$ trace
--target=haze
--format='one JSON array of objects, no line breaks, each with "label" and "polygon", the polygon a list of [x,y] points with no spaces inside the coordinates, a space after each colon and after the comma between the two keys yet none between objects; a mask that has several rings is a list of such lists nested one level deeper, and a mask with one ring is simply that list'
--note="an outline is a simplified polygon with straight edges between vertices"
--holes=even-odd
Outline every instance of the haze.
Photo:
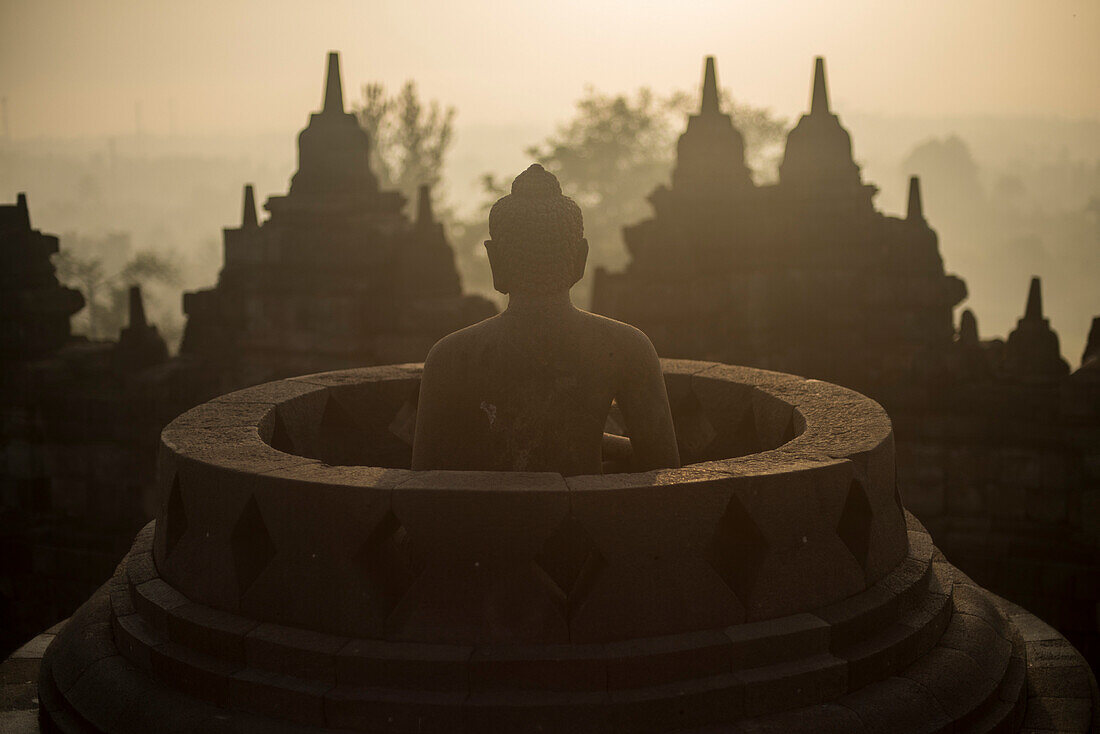
[{"label": "haze", "polygon": [[[771,109],[792,123],[808,104],[812,58],[827,57],[833,106],[851,133],[866,179],[883,188],[877,202],[886,212],[901,212],[908,174],[925,176],[926,212],[939,234],[947,268],[967,279],[983,337],[1008,333],[1021,313],[1029,275],[1043,275],[1048,311],[1070,363],[1078,363],[1090,317],[1100,313],[1100,227],[1098,221],[1100,186],[1100,4],[1093,0],[890,3],[867,0],[840,2],[731,2],[714,0],[623,2],[229,2],[0,2],[0,96],[5,97],[8,156],[0,167],[0,201],[13,202],[17,191],[28,191],[34,226],[63,235],[62,245],[116,231],[130,233],[135,248],[173,249],[187,262],[185,288],[210,286],[220,266],[219,230],[239,218],[240,186],[255,181],[259,198],[284,191],[295,164],[294,137],[320,102],[325,52],[340,50],[347,101],[357,100],[361,84],[378,81],[394,90],[407,79],[416,80],[422,97],[457,108],[456,142],[444,172],[448,200],[466,209],[479,200],[476,178],[485,171],[512,176],[529,162],[523,151],[571,116],[586,84],[606,92],[696,90],[704,54],[718,57],[720,83],[742,102]],[[1014,230],[965,204],[966,194],[987,201],[1005,181],[1026,194],[1020,206],[1036,215]],[[950,156],[913,157],[922,143],[958,134],[975,160],[979,190],[950,169]],[[99,173],[108,144],[112,153],[149,163],[124,188],[103,183]],[[150,308],[161,321],[181,318],[177,291]],[[154,162],[170,154],[177,162],[168,174]]]},{"label": "haze", "polygon": [[806,106],[808,63],[814,54],[826,55],[835,84],[834,102],[840,110],[928,116],[1045,114],[1084,117],[1099,116],[1100,5],[1093,1],[1040,3],[1025,1],[886,3],[869,0],[846,2],[749,2],[652,0],[645,2],[366,2],[65,2],[5,2],[0,20],[0,89],[9,99],[12,136],[117,134],[133,130],[135,102],[141,102],[148,131],[168,132],[173,108],[178,132],[249,132],[295,128],[318,101],[318,66],[326,50],[342,49],[347,80],[418,81],[426,95],[458,106],[464,123],[537,122],[562,116],[585,83],[604,89],[679,88],[698,75],[701,56],[710,52],[721,60],[724,83],[745,100],[791,116]]}]

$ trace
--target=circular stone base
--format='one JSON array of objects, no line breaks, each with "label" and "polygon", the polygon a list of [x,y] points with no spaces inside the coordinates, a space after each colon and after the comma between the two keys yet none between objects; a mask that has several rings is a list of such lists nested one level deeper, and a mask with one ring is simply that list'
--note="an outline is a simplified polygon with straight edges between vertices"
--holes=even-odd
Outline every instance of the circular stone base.
[{"label": "circular stone base", "polygon": [[348,638],[256,621],[193,603],[160,578],[151,556],[154,525],[146,526],[111,580],[77,611],[45,654],[38,684],[45,730],[65,732],[317,732],[329,730],[407,732],[449,731],[845,731],[1013,731],[1025,728],[1088,732],[1097,707],[1094,680],[1085,662],[1060,635],[1031,615],[979,588],[942,558],[919,523],[909,515],[909,556],[893,571],[861,594],[808,612],[720,629],[605,644],[457,646]]}]

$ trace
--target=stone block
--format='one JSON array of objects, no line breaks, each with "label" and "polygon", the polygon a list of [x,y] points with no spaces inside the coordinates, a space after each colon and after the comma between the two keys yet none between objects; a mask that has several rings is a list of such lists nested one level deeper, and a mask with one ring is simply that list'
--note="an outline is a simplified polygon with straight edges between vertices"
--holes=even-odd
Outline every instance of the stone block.
[{"label": "stone block", "polygon": [[129,582],[132,586],[137,586],[160,576],[159,575],[151,553],[139,553],[127,556],[126,563],[126,571]]},{"label": "stone block", "polygon": [[608,687],[608,649],[601,645],[506,645],[474,648],[468,664],[471,690],[478,692],[493,692],[523,690],[559,691],[602,691]]},{"label": "stone block", "polygon": [[403,691],[380,688],[347,687],[339,686],[324,694],[325,720],[328,727],[379,732],[404,732],[415,731],[419,734],[450,733],[461,729],[462,714],[459,708],[467,696],[467,692]]},{"label": "stone block", "polygon": [[828,654],[821,654],[801,659],[789,661],[766,667],[740,671],[736,675],[744,684],[745,716],[758,716],[788,708],[791,701],[797,700],[803,705],[810,705],[833,700],[845,692],[847,685],[847,662]]},{"label": "stone block", "polygon": [[1031,641],[1026,641],[1027,657],[1030,672],[1040,669],[1056,669],[1061,670],[1070,667],[1075,667],[1081,664],[1081,659],[1079,655],[1069,642],[1060,636],[1056,638]]},{"label": "stone block", "polygon": [[814,614],[831,626],[831,649],[838,650],[851,645],[875,630],[883,628],[897,619],[899,611],[898,595],[881,586],[872,586],[863,592],[844,600],[816,610]]},{"label": "stone block", "polygon": [[933,731],[950,731],[951,719],[944,711],[937,699],[925,688],[906,678],[892,677],[869,685],[846,695],[836,702],[855,713],[863,724],[867,732],[886,734],[915,734]]},{"label": "stone block", "polygon": [[153,649],[151,657],[152,668],[155,675],[173,687],[190,696],[222,706],[228,705],[228,677],[238,670],[240,666],[201,654],[173,642],[167,642]]},{"label": "stone block", "polygon": [[325,726],[324,696],[332,686],[326,683],[280,675],[273,672],[248,669],[231,674],[228,679],[228,706],[281,720],[320,728]]},{"label": "stone block", "polygon": [[133,587],[132,597],[136,611],[141,614],[152,627],[163,634],[169,634],[169,614],[175,610],[190,603],[186,597],[160,578],[154,578],[139,585]]},{"label": "stone block", "polygon": [[923,597],[916,607],[900,617],[898,622],[913,630],[913,635],[901,659],[904,665],[911,664],[915,659],[935,646],[943,632],[946,628],[953,613],[949,595],[930,592]]},{"label": "stone block", "polygon": [[106,587],[102,587],[74,613],[70,621],[57,637],[49,652],[50,668],[59,691],[65,694],[88,667],[97,661],[118,654],[112,641],[110,599]]},{"label": "stone block", "polygon": [[[591,583],[570,598],[570,631],[573,642],[597,642],[643,636],[660,636],[688,629],[716,628],[745,619],[743,606],[712,562],[723,546],[715,540],[733,489],[740,479],[713,472],[691,469],[596,477],[569,477],[573,514],[595,547],[600,566]],[[665,485],[676,482],[675,490]]]},{"label": "stone block", "polygon": [[729,672],[731,668],[731,652],[734,646],[728,636],[719,631],[703,631],[672,636],[608,643],[606,647],[606,684],[609,689],[646,688],[680,680],[712,677]]},{"label": "stone block", "polygon": [[957,650],[971,657],[986,677],[999,681],[1003,678],[1013,647],[986,619],[969,614],[956,612],[952,617],[937,645]]},{"label": "stone block", "polygon": [[167,619],[167,631],[169,639],[192,649],[239,664],[245,664],[245,635],[256,626],[257,622],[223,611],[192,603],[187,603],[171,610]]},{"label": "stone block", "polygon": [[1093,704],[1089,699],[1033,697],[1028,699],[1023,726],[1027,730],[1066,732],[1087,732],[1093,723]]},{"label": "stone block", "polygon": [[[931,571],[931,539],[924,533],[910,533],[910,556],[893,571],[876,584],[898,597],[898,609],[903,610],[910,609],[918,603],[926,591]],[[928,552],[923,559],[913,557],[914,543],[927,543]]]},{"label": "stone block", "polygon": [[815,615],[803,613],[759,622],[741,624],[726,628],[725,634],[731,643],[730,653],[733,669],[738,670],[767,666],[798,657],[828,652],[831,632],[831,626]]},{"label": "stone block", "polygon": [[612,731],[671,731],[739,720],[744,714],[744,683],[732,673],[708,678],[673,683],[645,689],[610,691]]},{"label": "stone block", "polygon": [[337,680],[339,685],[347,689],[354,686],[403,688],[442,691],[467,691],[470,686],[470,660],[475,648],[469,646],[404,643],[357,639],[344,646],[335,657]]},{"label": "stone block", "polygon": [[87,668],[87,674],[83,675],[68,688],[62,690],[67,705],[80,712],[80,716],[94,727],[96,731],[110,731],[123,717],[112,697],[104,696],[104,684],[112,679],[119,669],[128,663],[119,655],[115,654],[90,663]]},{"label": "stone block", "polygon": [[912,659],[913,639],[916,633],[912,628],[900,623],[896,623],[875,634],[867,637],[853,645],[839,650],[836,654],[848,662],[848,688],[854,690],[890,676]]},{"label": "stone block", "polygon": [[548,731],[589,732],[595,733],[608,731],[610,716],[607,691],[587,692],[551,691],[501,692],[473,692],[463,705],[461,723],[468,732],[533,732]]},{"label": "stone block", "polygon": [[[834,704],[821,704],[773,714],[765,717],[739,722],[735,731],[744,734],[789,734],[795,732],[819,734],[862,734],[868,731],[859,717],[850,709]],[[721,732],[726,733],[730,730],[723,728]]]},{"label": "stone block", "polygon": [[43,655],[46,649],[54,639],[55,635],[43,633],[34,637],[11,653],[8,659],[40,659]]},{"label": "stone block", "polygon": [[407,534],[408,549],[421,571],[399,597],[400,604],[387,622],[391,639],[431,642],[467,643],[478,642],[561,642],[569,639],[566,618],[545,574],[538,572],[534,559],[569,512],[569,491],[560,475],[546,473],[424,472],[400,486],[393,494],[393,515]]},{"label": "stone block", "polygon": [[1089,668],[1079,660],[1077,665],[1063,665],[1059,666],[1037,665],[1028,669],[1027,684],[1028,695],[1050,698],[1075,698],[1088,699],[1090,695]]},{"label": "stone block", "polygon": [[734,593],[710,565],[700,557],[680,564],[675,559],[653,562],[647,567],[608,564],[597,567],[588,586],[582,588],[570,609],[569,630],[572,641],[579,643],[597,643],[642,637],[661,636],[689,629],[722,627],[745,620],[744,610]]},{"label": "stone block", "polygon": [[117,649],[131,664],[140,669],[147,671],[152,670],[152,650],[157,646],[164,643],[166,639],[147,625],[140,615],[135,614],[122,617],[116,617],[112,619],[112,627],[114,634],[114,642]]},{"label": "stone block", "polygon": [[968,715],[980,704],[995,694],[997,684],[968,656],[960,651],[944,647],[937,647],[916,661],[913,665],[901,672],[898,676],[911,680],[931,693],[951,720],[956,720]]},{"label": "stone block", "polygon": [[267,623],[262,623],[251,629],[244,637],[244,647],[248,665],[281,675],[336,684],[336,654],[349,643],[349,639],[309,630]]}]

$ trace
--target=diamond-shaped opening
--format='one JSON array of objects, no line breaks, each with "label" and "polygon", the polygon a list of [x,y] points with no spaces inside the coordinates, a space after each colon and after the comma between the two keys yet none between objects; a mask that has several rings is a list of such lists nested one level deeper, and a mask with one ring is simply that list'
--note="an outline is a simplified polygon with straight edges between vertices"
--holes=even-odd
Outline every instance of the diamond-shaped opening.
[{"label": "diamond-shaped opening", "polygon": [[165,555],[171,554],[188,527],[188,522],[180,488],[179,477],[177,473],[173,479],[169,493],[165,515]]},{"label": "diamond-shaped opening", "polygon": [[606,563],[586,531],[570,513],[547,539],[534,561],[538,568],[542,570],[553,587],[551,590],[568,609],[574,608],[584,597]]},{"label": "diamond-shaped opening", "polygon": [[696,463],[705,459],[701,458],[707,456],[718,435],[718,431],[708,417],[698,397],[692,392],[688,392],[672,406],[672,411],[676,436],[682,464]]},{"label": "diamond-shaped opening", "polygon": [[243,595],[275,555],[276,550],[255,498],[253,495],[248,501],[241,515],[234,526],[231,536],[231,550],[240,592]]},{"label": "diamond-shaped opening", "polygon": [[269,445],[278,450],[283,452],[292,454],[296,453],[294,444],[281,413],[276,409],[274,412],[274,416],[272,424],[272,432]]},{"label": "diamond-shaped opening", "polygon": [[422,570],[422,565],[411,551],[407,530],[392,512],[388,512],[384,518],[377,524],[354,557],[355,562],[361,571],[365,584],[384,609],[387,615],[395,608]]},{"label": "diamond-shaped opening", "polygon": [[319,459],[331,465],[356,465],[361,464],[369,443],[363,430],[355,419],[331,394],[327,400],[321,419],[319,435]]},{"label": "diamond-shaped opening", "polygon": [[862,483],[853,478],[837,528],[837,533],[862,568],[866,570],[867,558],[869,549],[872,518],[872,510]]},{"label": "diamond-shaped opening", "polygon": [[[419,382],[415,380],[403,380],[392,382],[371,384],[367,390],[363,386],[339,388],[331,390],[327,399],[335,402],[333,407],[324,406],[333,413],[328,419],[330,423],[344,414],[345,420],[335,420],[336,426],[342,423],[356,435],[355,444],[347,449],[347,460],[340,463],[400,468],[410,468],[419,389]],[[337,405],[342,411],[334,410]]]},{"label": "diamond-shaped opening", "polygon": [[729,587],[743,603],[748,603],[761,565],[768,553],[768,543],[758,526],[737,497],[733,496],[719,522],[708,548],[708,560]]},{"label": "diamond-shaped opening", "polygon": [[721,455],[707,458],[728,458],[746,455],[764,450],[757,431],[753,410],[751,404],[742,414],[740,419],[722,436],[722,444]]}]

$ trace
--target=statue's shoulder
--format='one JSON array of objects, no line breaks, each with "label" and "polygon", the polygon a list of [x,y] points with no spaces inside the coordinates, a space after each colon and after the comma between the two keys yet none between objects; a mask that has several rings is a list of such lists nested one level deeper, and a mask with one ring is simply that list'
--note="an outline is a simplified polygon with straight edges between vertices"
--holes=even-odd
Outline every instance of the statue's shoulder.
[{"label": "statue's shoulder", "polygon": [[645,352],[653,349],[652,342],[644,332],[636,327],[626,323],[597,314],[584,311],[584,316],[593,330],[601,339],[621,346],[629,351],[639,350]]},{"label": "statue's shoulder", "polygon": [[497,315],[451,333],[436,342],[429,352],[425,361],[426,368],[436,363],[460,358],[479,345],[483,345],[490,336],[496,329]]}]

